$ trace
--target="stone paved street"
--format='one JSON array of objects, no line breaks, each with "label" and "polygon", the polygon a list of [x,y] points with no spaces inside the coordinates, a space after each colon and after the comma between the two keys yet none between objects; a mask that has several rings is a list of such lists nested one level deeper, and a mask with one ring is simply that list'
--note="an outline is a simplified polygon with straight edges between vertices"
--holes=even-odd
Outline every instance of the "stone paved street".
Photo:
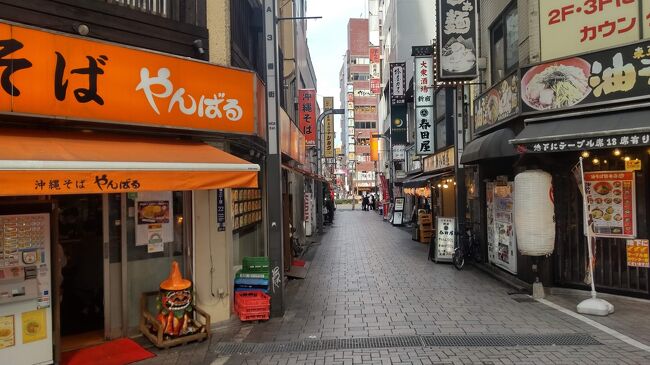
[{"label": "stone paved street", "polygon": [[[512,290],[472,267],[457,272],[450,264],[435,264],[427,260],[427,246],[411,240],[409,234],[403,230],[392,227],[373,212],[339,210],[334,224],[323,237],[321,244],[310,250],[313,258],[307,279],[288,282],[286,316],[255,325],[234,325],[218,331],[210,344],[195,344],[187,347],[158,352],[158,357],[141,364],[400,364],[616,364],[650,364],[650,354],[540,303],[515,301]],[[339,350],[292,353],[253,354],[222,356],[217,352],[218,341],[254,343],[282,342],[315,339],[359,338],[410,335],[468,335],[591,334],[601,345],[586,346],[554,346],[478,347],[466,346]]]}]

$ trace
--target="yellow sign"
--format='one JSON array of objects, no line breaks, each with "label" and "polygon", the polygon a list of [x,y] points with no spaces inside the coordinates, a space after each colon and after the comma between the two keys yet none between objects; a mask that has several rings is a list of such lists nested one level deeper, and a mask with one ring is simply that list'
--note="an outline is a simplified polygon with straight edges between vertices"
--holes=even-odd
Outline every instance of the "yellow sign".
[{"label": "yellow sign", "polygon": [[637,171],[641,170],[642,165],[641,160],[637,159],[633,160],[625,161],[625,167],[626,171]]},{"label": "yellow sign", "polygon": [[6,316],[0,316],[0,349],[11,347],[15,345],[14,315],[8,315]]},{"label": "yellow sign", "polygon": [[[559,58],[575,54],[613,47],[619,45],[639,40],[642,26],[646,36],[650,35],[648,31],[650,26],[645,18],[650,6],[649,1],[633,0],[605,1],[588,0],[539,0],[540,10],[541,57],[543,61]],[[638,18],[643,13],[643,19]]]},{"label": "yellow sign", "polygon": [[36,310],[22,313],[22,328],[23,344],[25,344],[45,339],[47,338],[46,313],[44,309]]},{"label": "yellow sign", "polygon": [[628,266],[635,267],[643,267],[647,268],[650,267],[649,249],[649,245],[648,240],[627,240],[627,262]]},{"label": "yellow sign", "polygon": [[[324,158],[335,158],[334,151],[334,119],[332,115],[328,115],[330,116],[325,117],[324,124]],[[329,110],[333,109],[334,99],[333,97],[323,97],[324,110]]]}]

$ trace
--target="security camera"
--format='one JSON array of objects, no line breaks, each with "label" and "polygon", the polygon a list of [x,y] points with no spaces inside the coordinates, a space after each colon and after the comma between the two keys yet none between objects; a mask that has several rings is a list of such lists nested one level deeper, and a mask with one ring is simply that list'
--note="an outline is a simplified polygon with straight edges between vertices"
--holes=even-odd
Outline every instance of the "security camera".
[{"label": "security camera", "polygon": [[205,52],[203,46],[203,42],[201,39],[197,39],[193,41],[194,48],[195,47],[200,55],[203,55]]}]

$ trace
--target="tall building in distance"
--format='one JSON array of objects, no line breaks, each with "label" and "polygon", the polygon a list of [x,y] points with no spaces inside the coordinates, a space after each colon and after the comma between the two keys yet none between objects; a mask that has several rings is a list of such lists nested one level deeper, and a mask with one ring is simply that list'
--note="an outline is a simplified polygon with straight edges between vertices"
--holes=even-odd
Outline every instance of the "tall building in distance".
[{"label": "tall building in distance", "polygon": [[376,188],[376,169],[375,162],[371,160],[370,137],[377,132],[377,112],[378,96],[373,94],[370,87],[369,20],[354,18],[349,20],[347,32],[348,46],[340,75],[342,102],[345,109],[345,117],[342,123],[342,149],[346,155],[347,166],[347,186],[352,194],[360,194],[364,192],[374,192]]}]

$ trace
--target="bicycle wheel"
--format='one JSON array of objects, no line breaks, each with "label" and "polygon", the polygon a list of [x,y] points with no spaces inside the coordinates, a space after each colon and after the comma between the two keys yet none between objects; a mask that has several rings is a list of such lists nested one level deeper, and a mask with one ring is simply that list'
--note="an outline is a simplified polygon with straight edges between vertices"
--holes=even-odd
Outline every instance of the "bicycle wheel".
[{"label": "bicycle wheel", "polygon": [[452,256],[452,262],[454,266],[457,270],[462,270],[463,266],[464,266],[465,260],[464,256],[460,249],[456,249],[453,255]]}]

